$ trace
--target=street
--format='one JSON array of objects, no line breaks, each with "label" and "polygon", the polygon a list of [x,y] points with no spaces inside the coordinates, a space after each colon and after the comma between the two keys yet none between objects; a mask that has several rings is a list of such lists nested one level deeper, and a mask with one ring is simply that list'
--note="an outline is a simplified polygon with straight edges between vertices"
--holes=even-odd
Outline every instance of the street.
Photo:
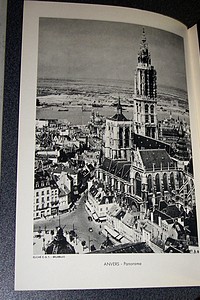
[{"label": "street", "polygon": [[[35,220],[34,223],[34,232],[38,232],[39,229],[44,230],[44,229],[49,230],[55,230],[59,225],[59,218],[60,220],[60,225],[66,233],[70,231],[74,230],[77,235],[77,238],[82,241],[85,241],[88,247],[94,245],[97,250],[106,238],[103,234],[99,234],[103,228],[103,224],[88,220],[88,214],[85,209],[85,204],[84,200],[88,197],[84,194],[76,204],[77,208],[74,211],[63,214],[54,218],[49,219]],[[89,228],[92,228],[92,231],[89,231]]]}]

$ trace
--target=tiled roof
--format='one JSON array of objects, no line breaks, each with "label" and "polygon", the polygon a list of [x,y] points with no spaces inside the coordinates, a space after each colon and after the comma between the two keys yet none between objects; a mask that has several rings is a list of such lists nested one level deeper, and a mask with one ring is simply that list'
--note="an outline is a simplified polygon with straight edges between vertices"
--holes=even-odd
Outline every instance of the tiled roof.
[{"label": "tiled roof", "polygon": [[171,220],[172,218],[168,215],[165,213],[158,210],[156,210],[153,212],[153,216],[154,222],[158,224],[158,217],[161,217],[162,220]]},{"label": "tiled roof", "polygon": [[129,121],[122,113],[120,114],[116,113],[118,114],[116,114],[112,117],[108,119],[110,119],[116,121]]},{"label": "tiled roof", "polygon": [[107,158],[105,158],[100,168],[110,173],[127,181],[130,181],[130,172],[131,162],[123,161],[118,161]]},{"label": "tiled roof", "polygon": [[177,208],[175,204],[171,204],[173,205],[169,205],[162,211],[164,212],[172,218],[175,218],[180,216],[181,214],[180,210]]},{"label": "tiled roof", "polygon": [[167,206],[167,202],[163,200],[161,200],[160,203],[160,210],[163,211]]},{"label": "tiled roof", "polygon": [[170,145],[162,141],[157,140],[150,137],[145,136],[134,133],[133,134],[133,139],[134,143],[136,146],[136,148],[143,149],[164,149],[171,155],[172,152],[173,154],[173,151]]},{"label": "tiled roof", "polygon": [[166,151],[167,150],[159,149],[153,149],[149,150],[139,150],[144,166],[147,169],[151,169],[153,166],[154,164],[154,169],[162,167],[160,166],[167,168],[168,166],[171,167],[175,166],[175,164]]},{"label": "tiled roof", "polygon": [[35,173],[34,188],[37,189],[47,187],[51,187],[53,189],[57,189],[58,187],[53,177],[45,170],[44,171],[40,171]]}]

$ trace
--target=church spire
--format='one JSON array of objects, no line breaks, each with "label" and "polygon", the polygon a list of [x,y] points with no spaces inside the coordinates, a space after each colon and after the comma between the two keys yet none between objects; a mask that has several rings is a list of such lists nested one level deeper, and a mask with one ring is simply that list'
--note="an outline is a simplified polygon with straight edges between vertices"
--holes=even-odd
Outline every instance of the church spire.
[{"label": "church spire", "polygon": [[175,158],[179,159],[181,161],[189,161],[189,155],[187,147],[187,139],[185,135],[185,132],[182,121],[181,120],[178,130],[178,139],[176,145],[176,149]]},{"label": "church spire", "polygon": [[144,28],[143,26],[142,39],[143,44],[147,43],[146,42],[146,37]]},{"label": "church spire", "polygon": [[120,101],[120,97],[119,96],[117,107],[117,114],[120,115],[122,114],[122,106]]},{"label": "church spire", "polygon": [[143,29],[142,36],[140,44],[140,49],[138,55],[138,63],[144,66],[150,66],[151,64],[151,56],[148,49],[148,45],[145,32],[144,27]]}]

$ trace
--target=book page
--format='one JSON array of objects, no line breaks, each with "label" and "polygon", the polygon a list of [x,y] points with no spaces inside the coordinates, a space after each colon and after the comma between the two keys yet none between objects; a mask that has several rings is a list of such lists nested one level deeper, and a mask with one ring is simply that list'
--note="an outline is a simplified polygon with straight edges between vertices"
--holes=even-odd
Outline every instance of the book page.
[{"label": "book page", "polygon": [[16,242],[16,261],[15,290],[92,289],[101,288],[165,287],[170,286],[194,286],[199,284],[199,242],[198,233],[199,186],[200,171],[198,159],[199,148],[197,87],[195,79],[199,74],[199,66],[191,62],[192,48],[196,49],[194,36],[193,48],[189,42],[195,31],[188,35],[186,27],[173,19],[145,11],[107,6],[36,2],[27,1],[24,10],[19,129]]}]

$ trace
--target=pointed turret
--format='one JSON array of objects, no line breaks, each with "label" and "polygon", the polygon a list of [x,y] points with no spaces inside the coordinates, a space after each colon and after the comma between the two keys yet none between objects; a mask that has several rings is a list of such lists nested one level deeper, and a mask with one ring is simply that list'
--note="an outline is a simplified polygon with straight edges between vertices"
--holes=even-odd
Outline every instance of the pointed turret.
[{"label": "pointed turret", "polygon": [[117,114],[121,115],[122,113],[122,106],[120,101],[120,97],[119,96],[117,107]]},{"label": "pointed turret", "polygon": [[148,66],[147,67],[151,65],[151,56],[148,49],[148,44],[147,42],[144,27],[143,30],[140,46],[140,49],[138,55],[138,63],[144,66]]},{"label": "pointed turret", "polygon": [[176,151],[175,158],[176,158],[181,161],[189,161],[189,154],[187,148],[187,139],[185,135],[185,132],[183,127],[183,123],[181,121],[178,130],[178,138],[176,146]]}]

